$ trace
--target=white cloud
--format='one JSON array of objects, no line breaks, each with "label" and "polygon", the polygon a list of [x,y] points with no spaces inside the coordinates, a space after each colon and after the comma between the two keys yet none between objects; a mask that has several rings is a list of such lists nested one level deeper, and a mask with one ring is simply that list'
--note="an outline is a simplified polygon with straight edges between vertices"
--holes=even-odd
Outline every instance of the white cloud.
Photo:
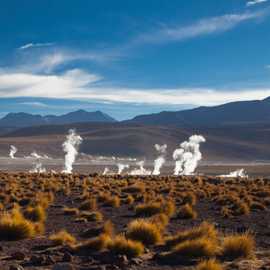
[{"label": "white cloud", "polygon": [[46,104],[41,102],[33,102],[35,101],[31,102],[30,101],[28,102],[22,102],[19,104],[24,105],[30,106],[32,107],[45,108],[50,107]]},{"label": "white cloud", "polygon": [[28,43],[18,48],[20,50],[26,50],[31,48],[40,47],[46,47],[54,45],[54,43]]},{"label": "white cloud", "polygon": [[232,29],[237,26],[241,23],[259,18],[263,16],[265,12],[248,12],[241,14],[228,14],[216,17],[208,18],[200,20],[192,24],[183,26],[167,27],[161,27],[163,28],[156,31],[152,31],[149,33],[142,34],[135,38],[132,43],[134,45],[138,44],[151,43],[163,43],[175,41],[182,41],[200,36],[208,35],[216,33],[224,32]]},{"label": "white cloud", "polygon": [[[102,86],[102,77],[97,75],[88,73],[78,69],[74,69],[66,72],[60,75],[40,75],[25,73],[0,73],[0,97],[39,97],[62,98],[85,100],[95,100],[109,102],[120,102],[157,105],[157,104],[180,105],[186,104],[203,105],[214,105],[234,101],[260,99],[270,96],[270,89],[237,89],[233,90],[205,89],[189,88],[169,89],[144,89],[122,88]],[[99,86],[97,86],[96,82],[99,82]]]},{"label": "white cloud", "polygon": [[269,0],[255,0],[251,1],[248,1],[246,4],[246,6],[252,6],[263,3],[267,2]]}]

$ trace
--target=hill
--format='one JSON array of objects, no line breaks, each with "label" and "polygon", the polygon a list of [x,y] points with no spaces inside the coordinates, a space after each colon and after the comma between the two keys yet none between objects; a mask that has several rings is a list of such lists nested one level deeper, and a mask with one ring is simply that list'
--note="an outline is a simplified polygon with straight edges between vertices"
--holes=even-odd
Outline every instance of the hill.
[{"label": "hill", "polygon": [[214,127],[256,124],[270,123],[270,97],[263,100],[247,101],[233,102],[211,107],[200,107],[193,109],[181,111],[171,112],[166,111],[155,114],[143,115],[137,116],[129,122],[135,123],[155,125],[173,125],[185,127]]},{"label": "hill", "polygon": [[75,123],[82,122],[116,122],[116,120],[104,113],[100,111],[92,112],[88,112],[84,110],[80,110],[72,112],[60,116],[52,115],[43,116],[39,115],[35,115],[21,112],[22,113],[10,113],[1,119],[0,120],[0,128],[20,128],[24,127],[37,126],[54,124],[58,124],[58,125]]},{"label": "hill", "polygon": [[240,126],[241,127],[231,126],[212,128],[182,128],[171,126],[154,126],[131,123],[76,123],[78,124],[58,125],[51,125],[36,127],[23,128],[7,134],[0,137],[0,156],[7,156],[9,151],[9,145],[12,144],[19,148],[18,155],[26,155],[35,150],[40,153],[55,157],[63,157],[62,144],[69,129],[74,127],[83,138],[83,142],[80,148],[80,152],[93,155],[127,157],[136,157],[150,159],[155,158],[157,154],[153,144],[168,144],[168,154],[167,158],[170,159],[173,151],[179,144],[193,134],[202,134],[207,140],[201,147],[203,155],[205,161],[212,162],[252,162],[257,161],[270,160],[270,145],[269,141],[270,133],[270,124],[266,125]]}]

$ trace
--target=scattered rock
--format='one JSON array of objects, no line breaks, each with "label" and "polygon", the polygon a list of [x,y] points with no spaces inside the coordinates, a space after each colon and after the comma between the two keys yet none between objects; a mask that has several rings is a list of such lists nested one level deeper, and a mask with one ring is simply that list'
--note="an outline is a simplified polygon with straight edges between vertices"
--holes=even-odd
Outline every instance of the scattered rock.
[{"label": "scattered rock", "polygon": [[65,252],[62,259],[63,262],[71,262],[73,259],[72,255],[68,252]]},{"label": "scattered rock", "polygon": [[52,269],[53,270],[75,270],[75,269],[72,264],[66,263],[58,263],[54,265]]},{"label": "scattered rock", "polygon": [[51,265],[56,263],[56,261],[52,256],[48,255],[49,256],[46,256],[44,263],[46,265]]},{"label": "scattered rock", "polygon": [[13,253],[12,252],[11,256],[13,260],[24,260],[26,256],[25,255],[24,253],[20,251],[17,251]]},{"label": "scattered rock", "polygon": [[24,270],[24,268],[22,266],[14,264],[15,265],[10,265],[9,270]]},{"label": "scattered rock", "polygon": [[32,263],[34,265],[41,265],[45,262],[46,258],[42,255],[32,255],[30,259],[30,263]]},{"label": "scattered rock", "polygon": [[131,261],[132,264],[139,265],[143,263],[143,260],[139,258],[132,258]]}]

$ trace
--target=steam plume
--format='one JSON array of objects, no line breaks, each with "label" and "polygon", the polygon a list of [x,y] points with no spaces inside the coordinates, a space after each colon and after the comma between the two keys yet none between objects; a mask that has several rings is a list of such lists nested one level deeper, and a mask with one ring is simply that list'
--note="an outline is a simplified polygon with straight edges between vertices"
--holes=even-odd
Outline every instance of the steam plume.
[{"label": "steam plume", "polygon": [[66,154],[65,155],[65,167],[63,171],[61,172],[66,173],[72,173],[73,168],[73,164],[75,161],[76,157],[78,154],[78,148],[82,141],[82,138],[78,135],[76,134],[75,130],[71,129],[66,137],[66,141],[62,144],[63,150]]},{"label": "steam plume", "polygon": [[15,157],[15,155],[18,150],[14,145],[10,145],[10,151],[9,155],[11,159],[14,159]]},{"label": "steam plume", "polygon": [[105,167],[103,172],[102,175],[108,175],[110,172],[110,170],[106,167]]},{"label": "steam plume", "polygon": [[220,177],[225,177],[223,178],[230,177],[237,177],[244,178],[248,178],[248,176],[244,169],[242,168],[243,169],[239,169],[235,171],[231,172],[227,175],[220,175]]},{"label": "steam plume", "polygon": [[37,162],[35,164],[34,168],[29,171],[31,173],[44,173],[46,172],[46,168],[44,168],[42,164],[38,159]]},{"label": "steam plume", "polygon": [[202,158],[202,155],[200,151],[200,143],[204,142],[206,141],[204,137],[200,135],[192,135],[189,139],[188,141],[184,141],[184,142],[180,144],[180,148],[176,149],[175,150],[173,154],[173,159],[175,160],[175,164],[174,175],[192,175],[197,167],[198,163]]},{"label": "steam plume", "polygon": [[130,175],[151,175],[151,171],[145,169],[144,166],[144,161],[140,161],[136,163],[139,167],[140,168],[137,168],[133,169],[130,173]]},{"label": "steam plume", "polygon": [[159,155],[155,161],[154,162],[154,169],[152,173],[154,175],[159,175],[160,173],[160,171],[162,167],[165,162],[165,158],[166,154],[167,146],[166,144],[163,145],[155,144],[155,148],[159,154]]},{"label": "steam plume", "polygon": [[118,169],[118,174],[117,172],[118,175],[122,174],[122,173],[124,170],[129,168],[129,165],[127,164],[118,163],[117,165]]}]

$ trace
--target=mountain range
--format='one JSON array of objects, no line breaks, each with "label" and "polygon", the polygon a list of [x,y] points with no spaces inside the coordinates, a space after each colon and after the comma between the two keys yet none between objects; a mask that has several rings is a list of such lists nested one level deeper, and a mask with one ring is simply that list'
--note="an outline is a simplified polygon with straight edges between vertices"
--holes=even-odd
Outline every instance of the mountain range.
[{"label": "mountain range", "polygon": [[11,128],[18,128],[34,126],[51,125],[51,124],[58,125],[69,124],[73,123],[94,122],[101,122],[105,123],[110,122],[116,122],[116,120],[104,113],[100,111],[90,112],[83,110],[79,110],[58,116],[54,115],[48,115],[44,116],[31,114],[22,112],[18,113],[10,113],[1,119],[0,120],[0,127]]},{"label": "mountain range", "polygon": [[141,115],[134,118],[130,121],[133,122],[142,124],[161,125],[173,125],[185,127],[210,127],[233,126],[270,123],[270,97],[263,100],[245,101],[227,103],[222,105],[210,107],[199,107],[194,109],[172,112],[166,112],[166,111],[155,114],[145,115]]},{"label": "mountain range", "polygon": [[206,137],[206,143],[202,144],[202,150],[205,161],[211,162],[216,161],[239,162],[270,161],[270,98],[259,101],[252,101],[234,102],[212,107],[199,107],[194,109],[174,112],[162,112],[157,114],[141,115],[129,120],[120,122],[101,112],[87,112],[82,110],[59,116],[43,116],[20,113],[16,114],[9,114],[0,121],[0,156],[6,156],[9,150],[9,146],[13,144],[17,146],[21,155],[25,155],[35,150],[40,153],[58,157],[63,156],[62,144],[69,129],[74,127],[83,138],[83,142],[80,148],[81,152],[92,155],[138,157],[150,159],[155,158],[157,153],[154,148],[154,144],[168,144],[168,159],[170,159],[172,151],[183,141],[193,134],[200,134]]},{"label": "mountain range", "polygon": [[[175,111],[163,111],[159,113],[144,115],[138,115],[132,119],[123,121],[124,122],[141,124],[146,125],[159,125],[166,126],[189,127],[214,127],[247,125],[260,124],[265,124],[270,123],[270,97],[263,100],[246,101],[232,102],[217,106],[207,107],[205,106],[187,110]],[[117,120],[103,112],[99,111],[93,112],[88,112],[84,110],[80,110],[57,116],[55,115],[49,115],[43,116],[20,112],[21,113],[10,113],[1,119],[0,120],[0,128],[7,128],[11,129],[34,126],[49,125],[59,125],[77,123],[90,123],[94,122],[107,123],[115,123]]]}]

